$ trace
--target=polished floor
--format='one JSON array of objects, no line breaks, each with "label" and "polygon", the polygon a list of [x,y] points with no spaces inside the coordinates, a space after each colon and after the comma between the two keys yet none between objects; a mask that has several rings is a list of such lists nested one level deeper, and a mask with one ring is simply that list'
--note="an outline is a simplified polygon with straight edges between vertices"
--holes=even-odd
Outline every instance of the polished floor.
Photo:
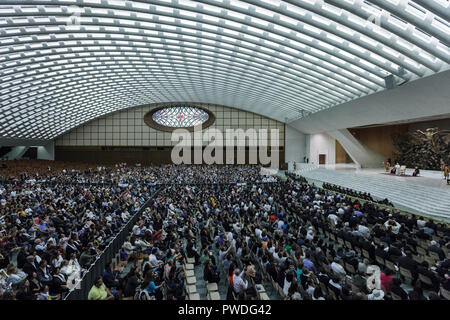
[{"label": "polished floor", "polygon": [[406,176],[397,176],[384,173],[384,168],[374,169],[364,169],[358,168],[353,165],[328,165],[322,166],[300,165],[296,173],[319,185],[324,182],[331,183],[364,192],[368,192],[374,197],[380,199],[387,198],[394,203],[396,208],[407,211],[445,221],[450,223],[450,187],[443,178],[443,174],[439,171],[422,171],[419,177],[407,176],[412,174],[413,169],[406,169]]},{"label": "polished floor", "polygon": [[331,170],[342,170],[350,172],[357,174],[375,175],[379,176],[380,175],[387,179],[392,179],[396,181],[401,181],[410,184],[417,184],[432,187],[442,188],[446,190],[450,190],[450,185],[448,185],[441,171],[422,170],[419,176],[415,177],[411,176],[414,170],[415,169],[407,168],[404,175],[396,175],[390,174],[385,172],[384,168],[359,168],[354,165],[335,164],[337,165],[327,165],[319,166],[319,168],[323,168]]}]

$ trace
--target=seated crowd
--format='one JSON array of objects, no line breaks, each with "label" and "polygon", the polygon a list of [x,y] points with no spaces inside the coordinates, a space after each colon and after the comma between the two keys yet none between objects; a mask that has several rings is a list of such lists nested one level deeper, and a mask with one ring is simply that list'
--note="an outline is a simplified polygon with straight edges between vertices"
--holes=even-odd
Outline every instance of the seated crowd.
[{"label": "seated crowd", "polygon": [[382,204],[393,207],[395,206],[387,199],[381,200],[374,200],[371,195],[370,193],[365,192],[361,192],[351,189],[328,183],[323,183],[322,187],[328,190],[334,191],[338,193],[343,194],[350,196],[373,202],[380,204]]},{"label": "seated crowd", "polygon": [[[186,269],[187,260],[193,260],[196,269],[201,268],[204,280],[224,288],[225,299],[260,299],[259,285],[263,285],[274,298],[297,300],[329,300],[446,299],[450,289],[449,270],[450,232],[446,225],[419,217],[379,208],[372,202],[361,203],[346,196],[310,185],[303,179],[282,181],[275,177],[262,177],[258,168],[250,166],[197,166],[129,167],[122,165],[115,168],[75,169],[77,178],[70,177],[71,169],[53,174],[73,184],[64,186],[46,186],[44,182],[18,183],[17,176],[0,186],[0,267],[5,273],[0,295],[2,299],[61,299],[67,292],[67,279],[75,272],[83,273],[123,225],[154,191],[154,184],[168,182],[138,219],[120,252],[118,259],[114,259],[90,289],[88,299],[131,299],[150,300],[167,299],[182,300],[190,296],[186,289],[188,275],[191,271]],[[76,184],[96,170],[117,174],[110,186]],[[35,173],[27,172],[22,182]],[[52,172],[45,177],[53,179]]]},{"label": "seated crowd", "polygon": [[[4,299],[14,298],[21,299],[59,299],[67,293],[67,279],[75,274],[82,276],[89,266],[128,220],[148,198],[154,188],[145,184],[131,187],[117,182],[126,180],[129,175],[139,171],[135,168],[119,168],[114,172],[117,177],[116,184],[104,186],[93,184],[77,184],[92,173],[92,168],[77,172],[74,179],[75,171],[64,169],[54,175],[46,173],[46,178],[59,181],[71,181],[71,184],[49,185],[42,180],[37,180],[32,183],[18,183],[21,179],[28,180],[27,177],[36,176],[35,172],[31,171],[19,173],[19,177],[9,176],[9,180],[0,184],[0,268],[4,271],[0,276],[2,283],[0,294]],[[158,182],[155,172],[152,172],[153,182]]]},{"label": "seated crowd", "polygon": [[[191,259],[203,272],[203,280],[227,287],[225,299],[259,299],[258,283],[271,290],[277,298],[297,300],[345,300],[448,299],[450,259],[448,255],[450,231],[445,225],[411,215],[407,216],[378,207],[372,203],[362,203],[339,194],[334,194],[301,181],[289,180],[270,184],[175,186],[165,188],[135,226],[132,233],[122,248],[120,270],[106,270],[100,285],[104,287],[104,297],[132,299],[184,299],[190,296],[186,289],[186,260]],[[123,273],[123,263],[132,269]],[[92,289],[94,293],[99,289],[96,284]],[[108,296],[107,289],[114,293]]]}]

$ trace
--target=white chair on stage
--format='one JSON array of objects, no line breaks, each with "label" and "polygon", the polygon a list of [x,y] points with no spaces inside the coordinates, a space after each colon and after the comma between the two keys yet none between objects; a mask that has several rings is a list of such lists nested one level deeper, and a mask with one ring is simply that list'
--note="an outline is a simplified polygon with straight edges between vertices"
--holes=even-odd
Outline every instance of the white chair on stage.
[{"label": "white chair on stage", "polygon": [[400,168],[399,173],[401,175],[405,175],[406,170],[406,166],[404,165],[403,164]]}]

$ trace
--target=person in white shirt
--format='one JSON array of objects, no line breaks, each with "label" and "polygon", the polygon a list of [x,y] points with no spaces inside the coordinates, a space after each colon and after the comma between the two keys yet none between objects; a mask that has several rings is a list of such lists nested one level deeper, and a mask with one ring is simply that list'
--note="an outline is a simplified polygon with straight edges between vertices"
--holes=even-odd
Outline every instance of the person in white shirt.
[{"label": "person in white shirt", "polygon": [[158,251],[157,248],[153,248],[152,251],[152,252],[149,257],[149,261],[152,267],[153,268],[158,267],[162,262],[162,261],[157,259],[156,255]]},{"label": "person in white shirt", "polygon": [[236,223],[232,225],[234,230],[236,233],[236,234],[240,234],[241,230],[242,230],[241,226],[239,222]]},{"label": "person in white shirt", "polygon": [[307,232],[306,239],[310,240],[311,241],[315,240],[314,239],[314,230],[310,228],[309,228]]},{"label": "person in white shirt", "polygon": [[309,281],[308,279],[308,286],[306,290],[306,291],[309,295],[313,296],[314,292],[316,287],[314,282],[311,278]]},{"label": "person in white shirt", "polygon": [[62,253],[58,251],[57,255],[52,261],[52,263],[55,268],[59,268],[64,260],[61,254]]},{"label": "person in white shirt", "polygon": [[245,269],[241,272],[238,268],[236,269],[235,269],[233,277],[233,288],[235,293],[240,293],[247,290],[248,286],[248,280],[244,281],[243,278],[242,278],[246,270],[246,268],[243,268]]},{"label": "person in white shirt", "polygon": [[262,230],[258,227],[256,227],[255,230],[255,234],[258,238],[262,239]]},{"label": "person in white shirt", "polygon": [[392,219],[388,219],[384,224],[384,225],[387,230],[390,226],[392,232],[397,235],[401,227],[400,223]]},{"label": "person in white shirt", "polygon": [[228,232],[227,235],[227,237],[228,241],[232,242],[234,237],[233,238],[233,233],[232,232]]},{"label": "person in white shirt", "polygon": [[365,239],[366,238],[370,237],[370,229],[367,227],[363,225],[358,225],[358,230],[362,235]]},{"label": "person in white shirt", "polygon": [[417,220],[417,226],[419,229],[423,229],[425,227],[426,223],[426,221],[420,218],[418,219]]},{"label": "person in white shirt", "polygon": [[399,163],[398,162],[395,166],[396,172],[395,170],[396,175],[399,175],[400,173],[400,169],[399,171],[400,167]]},{"label": "person in white shirt", "polygon": [[330,266],[333,271],[338,274],[342,276],[345,276],[346,274],[346,272],[342,265],[334,261],[333,261]]},{"label": "person in white shirt", "polygon": [[151,248],[151,244],[146,241],[143,239],[137,239],[135,243],[136,243],[136,245],[140,247],[142,250],[143,251],[147,250],[150,246]]},{"label": "person in white shirt", "polygon": [[336,288],[340,291],[342,291],[342,287],[339,283],[338,279],[333,277],[329,280],[329,284]]},{"label": "person in white shirt", "polygon": [[280,219],[277,224],[278,225],[278,229],[282,229],[283,225],[285,224],[283,220]]},{"label": "person in white shirt", "polygon": [[335,225],[337,225],[339,220],[338,216],[334,214],[329,214],[328,217],[331,221],[332,220]]},{"label": "person in white shirt", "polygon": [[135,251],[135,245],[134,247],[131,243],[129,238],[123,245],[124,246],[122,246],[126,253],[129,255],[133,252],[134,249]]},{"label": "person in white shirt", "polygon": [[123,211],[121,215],[121,218],[125,221],[127,221],[129,218],[130,217],[128,211]]},{"label": "person in white shirt", "polygon": [[141,233],[140,227],[138,225],[134,225],[132,229],[132,231],[135,236],[139,236]]}]

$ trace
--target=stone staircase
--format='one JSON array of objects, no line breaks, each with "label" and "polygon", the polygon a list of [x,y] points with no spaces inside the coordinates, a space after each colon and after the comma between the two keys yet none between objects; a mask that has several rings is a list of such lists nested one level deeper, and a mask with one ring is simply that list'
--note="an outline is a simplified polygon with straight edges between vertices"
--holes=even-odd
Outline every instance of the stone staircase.
[{"label": "stone staircase", "polygon": [[372,175],[342,172],[336,170],[318,169],[301,171],[300,175],[309,180],[331,183],[363,192],[369,192],[373,197],[382,199],[387,198],[399,209],[415,213],[447,222],[450,222],[450,186],[447,191],[445,188],[439,188],[416,184],[407,183],[393,179],[388,179]]}]

